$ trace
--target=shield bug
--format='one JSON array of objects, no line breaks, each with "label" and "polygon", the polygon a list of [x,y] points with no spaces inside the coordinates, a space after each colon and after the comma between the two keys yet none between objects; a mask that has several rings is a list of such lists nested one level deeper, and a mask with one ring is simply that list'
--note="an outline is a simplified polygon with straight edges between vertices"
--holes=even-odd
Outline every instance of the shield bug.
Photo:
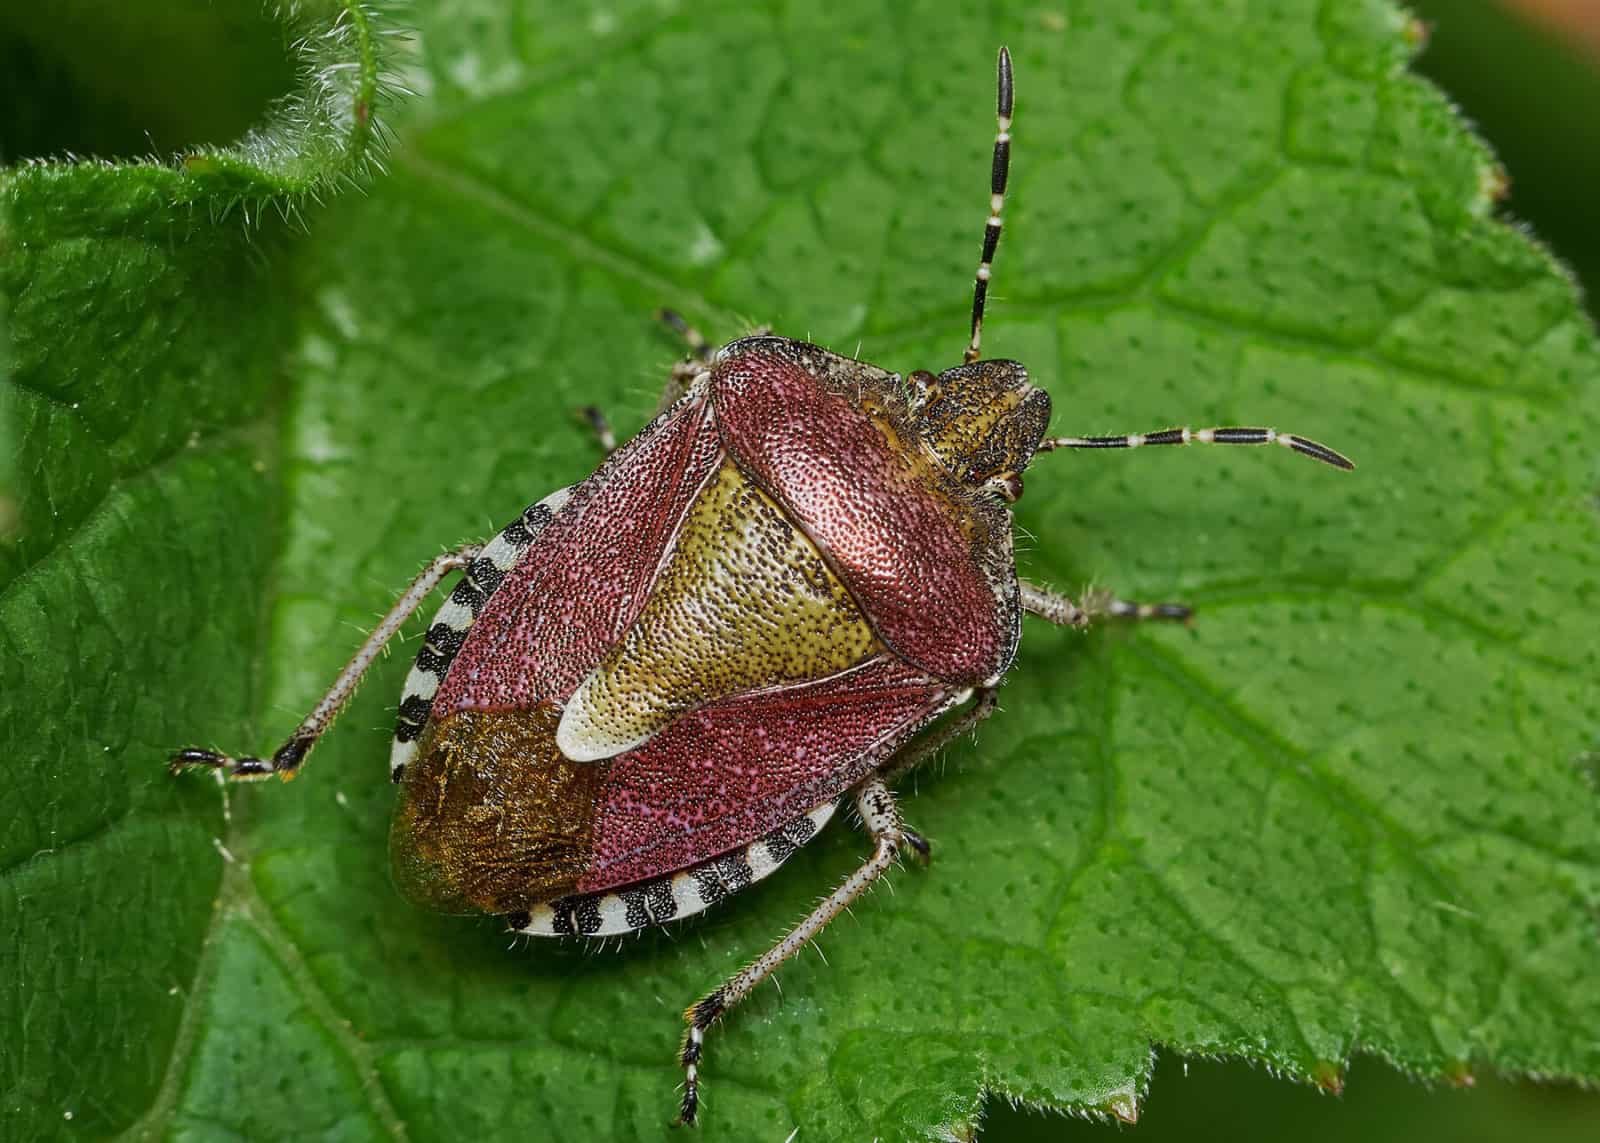
[{"label": "shield bug", "polygon": [[437,557],[400,597],[289,740],[266,759],[190,747],[173,756],[173,768],[213,767],[232,780],[294,775],[386,643],[449,574],[463,573],[425,635],[400,702],[390,773],[401,789],[390,836],[393,879],[411,900],[440,911],[502,915],[517,933],[606,937],[690,916],[770,875],[846,803],[856,808],[874,846],[870,857],[779,942],[686,1010],[681,1121],[695,1121],[705,1031],[909,851],[926,861],[930,846],[901,820],[891,782],[988,716],[1018,646],[1023,613],[1074,628],[1103,617],[1188,619],[1180,604],[1141,605],[1094,593],[1077,602],[1016,577],[1010,505],[1023,494],[1023,470],[1040,451],[1192,444],[1278,444],[1344,470],[1350,461],[1304,437],[1262,428],[1169,429],[1119,437],[1045,437],[1051,401],[1017,361],[980,359],[983,316],[1009,172],[1013,69],[1001,49],[990,199],[963,363],[943,371],[899,374],[800,341],[758,333],[715,351],[677,315],[662,315],[686,337],[691,353],[673,369],[657,418],[614,450],[603,416],[589,412],[609,456],[594,474],[537,502],[490,540]]}]

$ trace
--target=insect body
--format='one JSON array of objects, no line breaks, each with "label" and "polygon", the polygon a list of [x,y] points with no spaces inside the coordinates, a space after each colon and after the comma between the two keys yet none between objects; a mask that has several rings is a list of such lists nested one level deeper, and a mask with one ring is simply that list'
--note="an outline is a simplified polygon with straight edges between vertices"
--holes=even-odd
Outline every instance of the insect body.
[{"label": "insect body", "polygon": [[270,760],[185,749],[173,765],[217,767],[233,779],[293,774],[389,638],[449,573],[464,573],[426,633],[401,701],[390,772],[401,788],[390,839],[395,882],[413,901],[447,912],[500,914],[524,934],[609,936],[689,916],[769,875],[851,800],[875,845],[871,857],[786,937],[687,1011],[681,1120],[695,1120],[705,1030],[882,874],[907,849],[926,860],[929,845],[903,823],[888,783],[992,712],[996,689],[1016,653],[1024,612],[1080,628],[1097,615],[1186,619],[1187,608],[1091,597],[1080,603],[1017,580],[1009,505],[1022,494],[1022,472],[1040,450],[1193,443],[1280,444],[1345,469],[1346,459],[1307,439],[1263,429],[1171,429],[1139,436],[1045,439],[1051,401],[1017,362],[979,359],[987,283],[999,236],[1010,149],[1011,62],[1002,49],[991,199],[964,363],[939,373],[899,375],[806,343],[766,334],[742,338],[714,352],[673,314],[695,352],[674,370],[660,415],[588,478],[533,505],[490,541],[436,558],[392,608],[310,715]]}]

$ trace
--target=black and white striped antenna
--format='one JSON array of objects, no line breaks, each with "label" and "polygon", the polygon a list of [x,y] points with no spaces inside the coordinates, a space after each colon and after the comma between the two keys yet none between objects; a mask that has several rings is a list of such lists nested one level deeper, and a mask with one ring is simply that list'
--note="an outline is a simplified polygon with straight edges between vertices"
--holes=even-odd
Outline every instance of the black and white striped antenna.
[{"label": "black and white striped antenna", "polygon": [[970,340],[963,356],[963,364],[970,364],[980,358],[982,326],[988,285],[991,276],[993,259],[1002,230],[1002,215],[1010,161],[1010,130],[1013,108],[1013,77],[1011,60],[1008,49],[1002,46],[999,52],[997,83],[997,132],[992,159],[990,212],[985,227],[981,259],[976,273],[971,320]]}]

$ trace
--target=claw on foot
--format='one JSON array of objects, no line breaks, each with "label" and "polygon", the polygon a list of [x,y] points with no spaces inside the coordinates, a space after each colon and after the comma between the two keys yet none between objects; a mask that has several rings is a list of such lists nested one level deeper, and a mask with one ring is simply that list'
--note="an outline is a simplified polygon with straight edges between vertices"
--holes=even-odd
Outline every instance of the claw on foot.
[{"label": "claw on foot", "polygon": [[1191,624],[1194,616],[1194,610],[1187,605],[1172,603],[1147,604],[1123,600],[1104,590],[1092,589],[1086,593],[1083,608],[1083,625],[1087,625],[1093,615],[1103,615],[1114,618],[1137,620],[1162,620]]},{"label": "claw on foot", "polygon": [[175,775],[194,769],[207,769],[221,771],[227,778],[237,780],[250,780],[269,776],[275,772],[270,761],[250,756],[235,758],[217,751],[200,748],[186,748],[174,754],[169,761],[169,772]]},{"label": "claw on foot", "polygon": [[698,1112],[699,1100],[698,1067],[702,1056],[705,1031],[723,1012],[725,1005],[723,992],[719,989],[697,1002],[684,1013],[688,1025],[679,1059],[685,1071],[685,1083],[677,1125],[694,1126]]},{"label": "claw on foot", "polygon": [[194,747],[181,749],[171,756],[168,763],[169,772],[174,776],[193,769],[207,769],[219,771],[229,780],[254,780],[277,775],[286,781],[292,779],[315,739],[296,737],[289,740],[269,759],[248,756],[236,758],[216,750]]}]

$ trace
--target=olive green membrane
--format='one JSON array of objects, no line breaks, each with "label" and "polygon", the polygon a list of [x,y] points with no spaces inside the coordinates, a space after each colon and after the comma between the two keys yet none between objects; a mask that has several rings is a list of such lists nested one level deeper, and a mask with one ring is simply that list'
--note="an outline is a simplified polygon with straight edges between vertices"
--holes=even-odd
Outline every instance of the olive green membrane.
[{"label": "olive green membrane", "polygon": [[[1273,448],[1049,454],[1031,466],[1017,518],[1023,574],[1075,591],[1087,583],[1197,605],[1196,625],[1078,634],[1029,626],[998,717],[907,786],[906,817],[934,843],[933,869],[901,874],[794,963],[707,1039],[702,1139],[906,1139],[967,1133],[991,1100],[1158,1117],[1149,1050],[1242,1057],[1303,1083],[1365,1085],[1384,1061],[1438,1080],[1492,1072],[1600,1079],[1595,903],[1600,899],[1600,799],[1583,764],[1600,728],[1594,440],[1600,425],[1600,353],[1570,281],[1544,251],[1499,219],[1494,166],[1436,89],[1407,71],[1417,29],[1386,1],[750,5],[419,0],[398,13],[329,4],[288,5],[258,50],[296,78],[238,145],[219,143],[210,111],[178,99],[170,161],[19,167],[0,177],[0,287],[7,327],[0,405],[0,687],[8,812],[0,815],[0,1137],[668,1138],[681,1007],[764,946],[866,853],[847,826],[828,831],[757,888],[691,924],[601,954],[560,944],[512,948],[494,923],[431,915],[402,903],[387,874],[387,740],[410,646],[385,660],[295,784],[231,788],[165,775],[164,754],[188,742],[265,751],[294,725],[400,585],[442,547],[485,535],[598,459],[570,410],[598,404],[624,432],[644,423],[677,348],[648,317],[666,303],[721,341],[759,322],[905,372],[959,361],[987,191],[995,46],[1010,45],[1017,79],[1013,178],[984,343],[1052,393],[1055,431],[1087,434],[1218,423],[1267,423],[1327,440],[1361,465],[1345,476]],[[28,32],[30,44],[79,44],[101,90],[126,90],[151,62],[107,47],[124,23],[85,21]],[[197,63],[235,86],[212,101],[249,108],[284,72]],[[384,173],[367,169],[378,122],[398,135]],[[90,108],[81,66],[51,73]],[[384,104],[385,77],[417,96]]]}]

